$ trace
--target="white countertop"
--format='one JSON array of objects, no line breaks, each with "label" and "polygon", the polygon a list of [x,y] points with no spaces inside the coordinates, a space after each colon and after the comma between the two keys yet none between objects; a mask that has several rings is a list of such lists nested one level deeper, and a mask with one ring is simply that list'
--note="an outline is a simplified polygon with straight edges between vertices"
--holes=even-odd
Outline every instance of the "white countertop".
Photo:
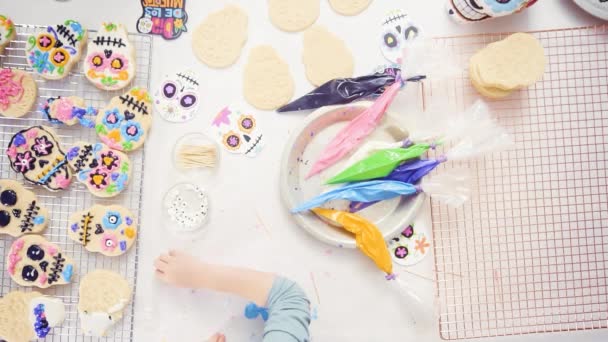
[{"label": "white countertop", "polygon": [[[234,104],[245,110],[253,109],[244,102],[241,89],[242,69],[250,47],[264,43],[273,45],[289,64],[296,83],[296,97],[310,90],[301,61],[301,34],[280,32],[268,21],[265,0],[207,1],[189,0],[187,6],[189,32],[176,41],[168,42],[155,37],[151,80],[154,87],[164,74],[192,65],[202,78],[202,107],[197,118],[188,124],[171,124],[157,118],[146,146],[146,158],[142,228],[139,255],[135,334],[135,341],[201,341],[218,329],[226,329],[231,342],[248,340],[252,334],[259,334],[259,324],[241,320],[244,301],[222,295],[169,288],[154,280],[152,261],[160,252],[170,248],[184,249],[208,261],[234,264],[283,273],[297,280],[307,291],[318,314],[311,330],[315,341],[403,341],[416,338],[404,324],[402,312],[408,307],[395,289],[390,289],[375,266],[356,251],[333,248],[316,241],[295,225],[281,204],[278,187],[279,165],[284,143],[305,114],[280,114],[256,111],[266,131],[267,144],[261,155],[253,159],[222,153],[219,170],[213,177],[198,181],[209,191],[212,209],[206,232],[194,242],[172,237],[161,223],[161,198],[171,185],[185,178],[176,175],[171,164],[173,143],[184,133],[207,130],[213,115],[224,106]],[[445,14],[443,0],[413,1],[375,0],[365,12],[355,17],[342,17],[333,12],[326,1],[322,0],[319,22],[344,39],[355,55],[355,75],[365,74],[383,62],[377,39],[378,22],[389,9],[402,8],[431,36],[439,36],[489,32],[539,30],[583,26],[601,23],[567,0],[544,0],[522,14],[474,25],[460,26],[451,22]],[[139,1],[111,0],[98,1],[78,0],[59,2],[48,0],[1,1],[0,12],[11,16],[16,23],[46,24],[69,18],[77,19],[88,28],[96,28],[104,21],[123,22],[133,33],[141,11]],[[210,69],[198,62],[191,52],[191,31],[206,15],[230,2],[240,4],[249,14],[249,39],[238,62],[232,67],[221,70]],[[403,271],[399,272],[420,294],[427,304],[432,307],[433,285],[432,257],[427,257],[422,263],[405,270],[424,276],[418,277]],[[551,341],[585,340],[604,341],[608,339],[607,330],[561,333],[500,338],[504,340]],[[426,331],[424,340],[439,340],[436,328]],[[418,223],[431,227],[426,208]]]}]

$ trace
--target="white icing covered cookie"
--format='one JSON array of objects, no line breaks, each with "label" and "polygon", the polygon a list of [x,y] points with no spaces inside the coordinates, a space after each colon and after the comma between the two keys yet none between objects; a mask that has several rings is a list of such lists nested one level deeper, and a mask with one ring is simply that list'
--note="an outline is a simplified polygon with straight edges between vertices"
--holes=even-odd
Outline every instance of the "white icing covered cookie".
[{"label": "white icing covered cookie", "polygon": [[97,33],[96,37],[88,43],[88,49],[84,64],[84,71],[86,78],[90,81],[98,88],[105,90],[117,90],[126,87],[131,81],[135,75],[136,65],[135,48],[129,39],[127,29],[121,24],[107,23],[103,23]]},{"label": "white icing covered cookie", "polygon": [[129,210],[121,206],[115,205],[107,206],[99,205],[95,205],[87,209],[70,215],[68,235],[74,241],[81,244],[90,252],[98,252],[108,256],[118,256],[127,252],[135,242],[137,231],[137,225],[135,217]]},{"label": "white icing covered cookie", "polygon": [[33,192],[26,189],[17,181],[8,179],[0,179],[0,235],[7,234],[16,237],[26,234],[37,234],[42,232],[47,227],[49,219],[49,214],[47,209],[40,204],[36,196]]},{"label": "white icing covered cookie", "polygon": [[56,245],[48,241],[44,237],[37,235],[26,235],[14,241],[10,248],[7,260],[7,266],[8,272],[13,280],[21,286],[47,288],[52,286],[66,284],[71,282],[74,269],[73,261]]},{"label": "white icing covered cookie", "polygon": [[79,22],[72,20],[66,20],[64,23],[47,27],[39,33],[29,36],[26,42],[26,56],[28,65],[38,74],[47,79],[61,79],[68,75],[72,67],[77,64],[84,50],[87,39],[87,31],[83,28]]},{"label": "white icing covered cookie", "polygon": [[65,318],[65,307],[61,299],[45,296],[37,292],[27,292],[13,291],[0,298],[0,340],[14,342],[26,342],[46,337],[51,332],[53,328],[62,324]]}]

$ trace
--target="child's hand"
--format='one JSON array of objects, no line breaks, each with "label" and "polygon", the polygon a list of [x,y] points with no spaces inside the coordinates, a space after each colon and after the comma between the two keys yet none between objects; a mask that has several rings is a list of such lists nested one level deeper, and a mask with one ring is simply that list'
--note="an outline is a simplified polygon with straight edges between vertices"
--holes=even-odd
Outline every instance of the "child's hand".
[{"label": "child's hand", "polygon": [[154,265],[156,269],[156,276],[161,280],[171,285],[184,288],[200,288],[204,270],[204,264],[194,257],[180,251],[171,250],[168,254],[162,254],[155,260]]},{"label": "child's hand", "polygon": [[217,333],[215,334],[209,338],[207,342],[226,342],[226,339],[224,335],[219,333]]}]

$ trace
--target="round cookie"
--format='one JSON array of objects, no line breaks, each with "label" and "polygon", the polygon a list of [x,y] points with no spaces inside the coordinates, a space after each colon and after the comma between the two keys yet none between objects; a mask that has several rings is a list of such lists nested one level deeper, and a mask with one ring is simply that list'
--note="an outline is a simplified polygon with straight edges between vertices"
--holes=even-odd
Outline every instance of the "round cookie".
[{"label": "round cookie", "polygon": [[132,291],[128,281],[118,274],[114,272],[106,270],[96,270],[84,276],[80,281],[78,309],[81,324],[81,328],[86,336],[105,336],[108,330],[122,318],[124,310],[131,300],[132,295]]},{"label": "round cookie", "polygon": [[0,337],[3,341],[24,342],[46,337],[50,332],[52,328],[61,325],[65,318],[65,307],[61,299],[45,296],[37,292],[29,292],[13,291],[0,298]]},{"label": "round cookie", "polygon": [[249,58],[245,66],[243,88],[244,96],[248,103],[257,108],[263,110],[273,110],[289,102],[294,93],[294,82],[287,64],[276,52],[271,46],[262,45],[252,49],[250,53]]},{"label": "round cookie", "polygon": [[[469,75],[471,82],[474,87],[481,95],[491,99],[500,99],[506,97],[512,93],[512,91],[504,90],[498,88],[490,87],[485,86],[480,83],[477,71],[477,64],[471,63],[469,67]],[[473,61],[473,59],[470,60]]]},{"label": "round cookie", "polygon": [[364,11],[370,4],[373,0],[329,0],[330,5],[334,11],[342,15],[348,16],[352,16],[357,15]]},{"label": "round cookie", "polygon": [[268,11],[271,22],[278,28],[284,31],[291,32],[301,31],[309,27],[318,19],[320,12],[320,0],[268,0]]},{"label": "round cookie", "polygon": [[0,114],[9,117],[21,117],[28,113],[36,99],[37,93],[37,87],[36,83],[30,74],[21,70],[4,68],[0,70]]},{"label": "round cookie", "polygon": [[129,210],[121,206],[115,205],[107,206],[99,205],[95,205],[82,211],[76,212],[71,215],[68,222],[68,236],[74,241],[84,246],[86,250],[96,253],[100,253],[107,256],[118,256],[127,252],[134,243],[137,235],[137,225],[135,217]]},{"label": "round cookie", "polygon": [[170,122],[183,122],[191,120],[196,114],[199,108],[200,101],[199,98],[199,88],[200,84],[199,77],[191,70],[184,70],[171,75],[167,75],[165,79],[158,88],[154,95],[154,109],[160,114],[162,118]]},{"label": "round cookie", "polygon": [[66,284],[71,281],[74,268],[72,259],[64,254],[62,250],[54,244],[48,241],[44,237],[37,235],[26,235],[14,241],[10,248],[7,260],[7,266],[8,272],[13,280],[18,284],[22,286],[31,287],[47,288],[51,286]]},{"label": "round cookie", "polygon": [[68,75],[72,67],[76,65],[84,50],[87,39],[87,31],[83,28],[79,22],[72,20],[66,20],[64,23],[52,26],[48,26],[43,30],[36,34],[31,35],[27,38],[25,47],[27,63],[33,70],[44,78],[50,80],[61,79]]},{"label": "round cookie", "polygon": [[26,180],[34,184],[40,185],[51,191],[63,190],[68,188],[71,182],[72,177],[72,173],[66,161],[64,153],[55,134],[53,129],[43,126],[33,126],[16,133],[10,140],[6,153],[11,163],[11,166],[14,171],[23,175]]},{"label": "round cookie", "polygon": [[136,71],[136,58],[135,47],[129,39],[127,30],[122,24],[108,23],[103,23],[99,29],[95,38],[88,43],[87,54],[84,63],[84,73],[87,79],[98,88],[104,90],[117,90],[125,88],[134,78]]},{"label": "round cookie", "polygon": [[82,142],[78,142],[68,149],[67,157],[67,161],[69,165],[75,173],[78,180],[85,185],[90,192],[95,196],[105,198],[113,197],[119,195],[127,186],[131,177],[131,163],[129,158],[125,153],[111,149],[103,143],[97,143],[93,144]]},{"label": "round cookie", "polygon": [[196,56],[200,61],[213,68],[222,68],[227,67],[235,63],[241,54],[241,51],[247,39],[248,18],[246,13],[239,7],[235,5],[228,5],[222,10],[212,13],[195,29],[192,40],[192,47]]},{"label": "round cookie", "polygon": [[306,30],[303,35],[303,62],[305,66],[307,79],[315,86],[319,86],[330,80],[335,79],[352,77],[354,68],[354,63],[352,54],[343,41],[325,28],[317,25]]},{"label": "round cookie", "polygon": [[49,213],[47,209],[41,206],[36,196],[33,192],[26,189],[17,181],[8,179],[0,179],[0,235],[5,234],[16,237],[26,234],[38,234],[45,230],[48,224],[49,218]]},{"label": "round cookie", "polygon": [[11,19],[5,16],[0,14],[0,54],[2,54],[5,47],[9,45],[11,41],[15,38],[16,34],[16,30],[14,24]]},{"label": "round cookie", "polygon": [[137,149],[143,145],[152,123],[152,100],[149,94],[145,89],[137,88],[133,88],[124,94],[112,98],[109,104],[97,115],[96,124],[96,131],[102,142],[112,148],[120,151],[129,152]]}]

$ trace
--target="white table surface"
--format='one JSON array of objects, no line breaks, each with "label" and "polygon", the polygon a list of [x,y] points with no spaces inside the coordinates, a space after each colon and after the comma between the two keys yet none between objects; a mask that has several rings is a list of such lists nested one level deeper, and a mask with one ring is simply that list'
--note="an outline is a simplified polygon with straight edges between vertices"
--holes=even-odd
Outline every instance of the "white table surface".
[{"label": "white table surface", "polygon": [[[157,117],[146,147],[145,185],[136,300],[135,341],[201,341],[216,330],[225,329],[232,341],[245,341],[259,334],[259,323],[245,322],[240,318],[244,302],[236,298],[200,291],[178,290],[164,286],[154,279],[152,261],[160,252],[170,248],[182,248],[208,261],[227,263],[283,273],[299,281],[309,294],[318,317],[312,324],[314,341],[404,341],[416,338],[439,341],[438,328],[431,328],[416,336],[403,322],[407,304],[397,292],[389,287],[372,263],[354,250],[342,250],[321,244],[296,227],[280,202],[278,186],[279,164],[284,142],[306,114],[279,115],[271,112],[258,112],[258,118],[266,127],[267,144],[261,155],[254,159],[222,153],[219,171],[211,178],[197,180],[209,190],[212,209],[206,233],[194,241],[171,237],[162,223],[160,207],[163,194],[175,182],[186,179],[172,171],[171,152],[175,141],[186,132],[206,131],[213,115],[225,105],[234,104],[245,110],[253,109],[243,101],[241,86],[243,66],[250,48],[259,44],[272,44],[289,64],[296,83],[296,96],[310,90],[301,61],[302,46],[300,33],[287,33],[277,30],[268,20],[265,0],[206,1],[188,0],[187,8],[189,32],[171,43],[155,37],[152,70],[152,84],[156,86],[163,74],[191,65],[202,77],[202,107],[197,118],[188,124],[170,124]],[[322,0],[319,22],[343,38],[355,55],[355,75],[361,75],[384,62],[379,49],[377,33],[379,22],[389,9],[402,8],[431,36],[473,33],[551,29],[590,25],[602,22],[582,11],[569,0],[544,0],[522,14],[474,25],[462,26],[452,23],[445,14],[443,0],[376,0],[365,12],[355,17],[342,17],[332,11],[326,0]],[[0,12],[11,16],[16,23],[49,24],[68,18],[78,19],[86,28],[96,28],[104,21],[123,22],[133,33],[141,11],[139,0],[75,0],[64,2],[45,0],[0,1]],[[249,39],[238,62],[228,69],[214,70],[199,63],[191,52],[191,31],[206,15],[230,2],[240,4],[249,14]],[[427,257],[422,263],[399,272],[431,307],[433,295],[432,257]],[[545,334],[500,338],[506,341],[568,341],[575,338],[581,341],[607,341],[608,331]],[[418,219],[420,225],[430,225],[426,207]]]}]

